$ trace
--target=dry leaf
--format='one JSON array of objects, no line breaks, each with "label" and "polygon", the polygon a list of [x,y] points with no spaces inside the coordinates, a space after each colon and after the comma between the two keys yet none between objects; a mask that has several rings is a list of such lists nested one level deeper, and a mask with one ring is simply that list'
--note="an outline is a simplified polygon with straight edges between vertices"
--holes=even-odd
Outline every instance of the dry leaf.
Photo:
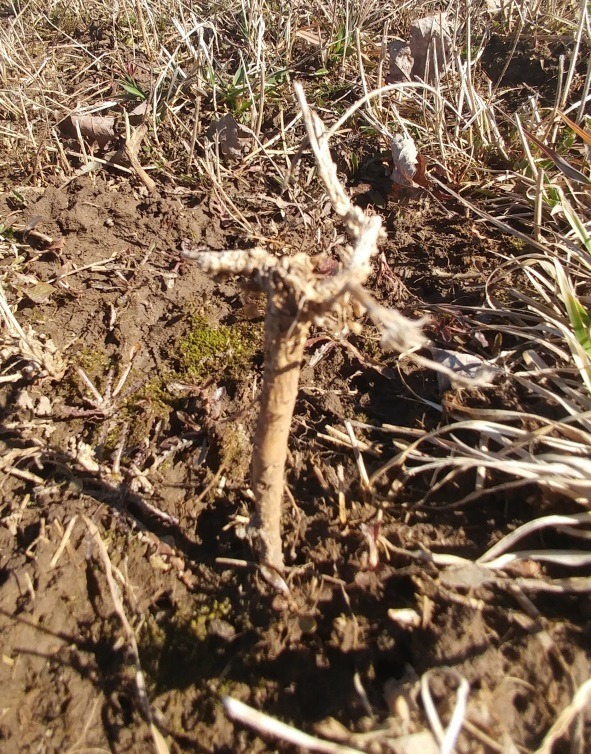
[{"label": "dry leaf", "polygon": [[48,300],[56,290],[51,284],[42,282],[25,291],[26,296],[35,303],[40,304]]},{"label": "dry leaf", "polygon": [[[556,167],[565,175],[572,180],[591,186],[591,180],[568,162],[565,158],[561,157],[557,152],[546,145],[542,142],[531,132],[523,128],[525,135],[532,141],[533,141],[543,154],[555,163]],[[576,132],[580,135],[579,131]]]},{"label": "dry leaf", "polygon": [[591,132],[583,128],[574,122],[565,114],[561,112],[556,113],[561,117],[564,122],[576,133],[582,138],[586,145],[591,146]]},{"label": "dry leaf", "polygon": [[239,124],[231,114],[227,114],[218,120],[212,121],[207,131],[207,136],[210,140],[219,142],[220,151],[224,157],[236,160],[240,160],[250,147],[253,137],[253,132],[248,128]]},{"label": "dry leaf", "polygon": [[36,402],[35,409],[35,416],[41,417],[42,416],[50,416],[52,412],[53,408],[51,401],[47,396],[40,396]]},{"label": "dry leaf", "polygon": [[34,412],[34,405],[33,400],[31,396],[28,391],[22,389],[14,401],[15,406],[19,408],[20,410]]},{"label": "dry leaf", "polygon": [[418,166],[418,151],[412,138],[404,134],[395,134],[391,141],[391,147],[393,162],[393,171],[390,178],[397,184],[410,187],[414,186],[414,179]]},{"label": "dry leaf", "polygon": [[415,184],[427,189],[429,188],[429,182],[426,176],[426,160],[420,151],[417,156],[417,168],[413,179]]},{"label": "dry leaf", "polygon": [[391,84],[411,80],[411,74],[414,64],[414,58],[412,55],[410,46],[404,40],[396,39],[389,43],[388,47],[389,59],[389,72],[386,78],[386,83]]},{"label": "dry leaf", "polygon": [[130,125],[135,127],[140,125],[144,121],[149,110],[149,101],[143,101],[130,111],[129,110],[128,116]]},{"label": "dry leaf", "polygon": [[452,40],[449,23],[445,13],[437,13],[430,16],[424,17],[413,22],[410,29],[410,52],[414,60],[412,75],[433,84],[437,83],[437,73],[441,74],[449,63],[452,50]]},{"label": "dry leaf", "polygon": [[115,127],[116,120],[114,116],[74,115],[70,115],[59,124],[60,131],[65,138],[70,138],[74,139],[78,138],[78,132],[86,140],[90,143],[95,143],[102,149],[113,140],[117,138]]},{"label": "dry leaf", "polygon": [[[499,369],[477,355],[464,353],[446,349],[439,349],[434,347],[430,347],[433,360],[455,373],[461,378],[474,380],[478,384],[490,384],[499,370]],[[451,386],[449,376],[439,372],[437,375],[439,388],[442,393]]]},{"label": "dry leaf", "polygon": [[486,0],[486,5],[488,12],[492,15],[496,15],[502,12],[504,8],[504,6],[508,4],[507,0]]},{"label": "dry leaf", "polygon": [[486,583],[491,580],[491,571],[488,569],[475,563],[466,563],[465,565],[453,566],[446,569],[440,574],[440,580],[446,587],[457,588],[474,589]]},{"label": "dry leaf", "polygon": [[300,29],[295,33],[295,37],[303,40],[315,46],[322,46],[322,40],[318,31],[313,29],[311,26],[307,28]]}]

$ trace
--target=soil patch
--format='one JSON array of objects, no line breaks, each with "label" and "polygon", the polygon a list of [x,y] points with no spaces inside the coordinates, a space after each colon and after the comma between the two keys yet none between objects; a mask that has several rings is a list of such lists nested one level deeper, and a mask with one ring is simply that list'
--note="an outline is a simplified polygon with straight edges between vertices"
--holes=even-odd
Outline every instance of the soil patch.
[{"label": "soil patch", "polygon": [[[183,243],[217,249],[240,245],[238,233],[227,228],[201,194],[186,192],[150,200],[127,182],[90,175],[30,197],[22,208],[5,207],[15,225],[32,226],[53,240],[40,250],[21,238],[22,265],[9,290],[22,326],[49,336],[70,364],[62,378],[3,386],[1,445],[11,467],[3,480],[0,537],[2,748],[4,752],[144,751],[152,744],[137,693],[137,680],[106,569],[86,519],[94,522],[109,554],[128,618],[135,632],[153,714],[173,752],[267,752],[277,748],[227,721],[219,700],[226,693],[308,730],[329,718],[360,732],[386,719],[394,736],[425,726],[411,697],[407,716],[400,715],[403,693],[429,668],[453,667],[471,683],[470,733],[460,736],[459,752],[484,752],[483,735],[533,748],[591,670],[586,597],[559,597],[560,615],[545,610],[533,621],[513,594],[491,585],[446,584],[428,564],[411,562],[396,549],[454,552],[474,556],[530,516],[528,502],[510,494],[458,511],[444,511],[445,487],[430,509],[411,505],[425,493],[419,482],[404,499],[386,506],[377,532],[374,507],[365,499],[354,457],[333,432],[354,421],[370,472],[397,452],[390,434],[370,429],[383,423],[414,429],[436,426],[441,414],[418,397],[439,405],[443,399],[434,377],[382,355],[370,330],[341,344],[318,332],[310,340],[293,427],[284,546],[291,571],[292,602],[265,592],[255,570],[231,566],[232,559],[251,561],[245,530],[250,443],[261,367],[260,314],[231,283],[214,284],[178,255]],[[373,284],[378,298],[416,316],[444,305],[480,305],[483,279],[494,263],[495,240],[478,234],[458,214],[425,197],[408,210],[392,202],[384,212],[389,235]],[[388,610],[413,607],[423,617],[412,632],[391,619]],[[443,345],[462,321],[435,316],[430,331]],[[433,688],[439,710],[449,715],[453,689],[442,680]],[[378,532],[392,544],[371,561]],[[306,242],[292,233],[292,249]],[[245,332],[253,346],[243,350]]]}]

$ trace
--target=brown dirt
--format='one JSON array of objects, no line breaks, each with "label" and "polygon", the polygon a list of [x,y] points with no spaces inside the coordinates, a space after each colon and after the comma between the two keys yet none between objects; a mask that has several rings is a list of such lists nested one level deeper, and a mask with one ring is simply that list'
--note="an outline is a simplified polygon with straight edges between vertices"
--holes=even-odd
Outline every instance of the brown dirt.
[{"label": "brown dirt", "polygon": [[[574,42],[566,35],[558,35],[541,40],[533,29],[526,28],[521,30],[520,34],[512,39],[492,32],[485,46],[482,63],[483,71],[491,80],[495,86],[507,89],[503,98],[505,107],[512,113],[534,91],[539,94],[542,102],[549,106],[554,104],[560,75],[560,57],[568,60],[572,57]],[[577,79],[574,83],[574,90],[580,86],[585,74],[585,67],[582,62],[577,68]],[[586,60],[586,54],[581,57],[581,61]]]},{"label": "brown dirt", "polygon": [[[512,594],[489,585],[469,589],[444,583],[433,569],[396,554],[369,569],[364,524],[374,520],[375,508],[364,500],[352,454],[326,438],[328,425],[342,428],[344,418],[418,428],[436,426],[441,416],[411,394],[441,403],[435,378],[380,355],[370,336],[351,339],[352,349],[334,344],[316,366],[305,365],[293,426],[285,532],[287,564],[300,567],[290,576],[293,604],[268,593],[254,571],[216,563],[216,557],[251,559],[240,516],[248,515],[247,487],[249,438],[256,409],[254,381],[260,374],[260,350],[234,374],[211,362],[203,374],[187,373],[179,345],[198,315],[214,326],[249,322],[244,302],[233,283],[214,284],[178,255],[183,242],[217,249],[244,245],[203,194],[187,192],[150,200],[126,181],[98,175],[28,195],[25,209],[1,205],[16,225],[41,217],[35,229],[64,242],[58,250],[35,249],[32,235],[23,239],[21,277],[13,279],[7,295],[18,304],[18,321],[50,337],[70,364],[64,377],[3,386],[1,447],[22,474],[3,476],[0,536],[0,737],[2,752],[147,752],[151,738],[137,698],[135,672],[101,559],[84,517],[94,521],[119,573],[126,611],[135,631],[153,713],[173,752],[261,752],[287,750],[228,722],[219,700],[227,693],[307,730],[329,716],[360,732],[388,718],[394,735],[405,732],[383,692],[392,682],[442,666],[454,667],[471,682],[469,721],[502,746],[505,736],[532,750],[591,670],[588,597],[535,598],[540,620],[528,619]],[[412,200],[412,212],[390,199],[384,214],[390,236],[373,283],[379,297],[411,314],[421,314],[428,305],[477,305],[499,241],[479,234],[454,210],[424,196]],[[492,497],[461,511],[443,511],[437,506],[458,490],[444,491],[429,509],[409,505],[423,493],[419,482],[396,504],[385,507],[382,531],[394,546],[475,556],[533,513],[525,495]],[[126,385],[108,411],[93,407],[76,366],[81,366],[103,395],[115,384],[136,345],[139,349]],[[460,318],[435,310],[431,334],[443,343],[474,338]],[[358,429],[358,436],[374,443],[375,455],[365,455],[370,472],[395,453],[389,434]],[[421,628],[407,632],[387,617],[389,608],[414,607],[424,616]],[[69,273],[44,301],[32,301],[34,283]],[[475,734],[461,733],[459,752],[488,751]],[[450,690],[442,681],[434,690],[439,709],[449,709]],[[306,243],[304,227],[289,226],[292,248]],[[357,672],[376,719],[372,720],[353,681]],[[408,731],[427,727],[419,712],[411,709]],[[101,471],[84,464],[84,442]],[[345,493],[346,512],[340,520],[337,489]],[[120,471],[107,474],[121,449]],[[65,530],[73,520],[69,538],[60,554]],[[326,340],[312,340],[308,357]],[[500,398],[492,393],[480,399],[490,405]]]}]

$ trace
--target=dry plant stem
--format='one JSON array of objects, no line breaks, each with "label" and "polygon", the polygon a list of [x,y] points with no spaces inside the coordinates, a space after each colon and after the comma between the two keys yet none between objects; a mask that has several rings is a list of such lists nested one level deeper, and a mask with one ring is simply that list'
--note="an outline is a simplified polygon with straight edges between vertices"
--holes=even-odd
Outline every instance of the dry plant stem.
[{"label": "dry plant stem", "polygon": [[280,526],[288,442],[291,421],[297,396],[301,363],[305,345],[311,322],[307,320],[299,321],[292,302],[286,301],[286,296],[280,292],[269,295],[266,316],[265,353],[265,366],[252,461],[252,487],[256,502],[256,525],[257,547],[262,563],[270,565],[274,569],[282,571],[284,566]]},{"label": "dry plant stem", "polygon": [[232,274],[250,277],[255,286],[267,294],[265,349],[265,367],[259,416],[254,442],[252,465],[252,486],[256,503],[255,530],[256,543],[266,579],[279,589],[286,588],[280,576],[284,566],[281,542],[281,513],[289,431],[297,394],[301,362],[306,339],[312,323],[336,321],[345,316],[351,299],[356,300],[380,326],[387,346],[402,351],[420,346],[421,337],[417,326],[396,312],[384,309],[362,288],[371,270],[371,259],[377,252],[377,243],[383,234],[380,217],[367,215],[352,203],[338,178],[336,167],[331,159],[327,133],[321,120],[309,109],[302,87],[295,83],[295,88],[319,174],[335,211],[343,220],[354,245],[341,249],[342,266],[336,274],[328,277],[316,274],[310,257],[304,253],[278,258],[258,247],[244,251],[183,251],[184,256],[195,260],[202,270],[215,276]]},{"label": "dry plant stem", "polygon": [[129,123],[126,121],[126,129],[128,133],[125,143],[124,151],[133,169],[146,188],[152,193],[156,192],[157,187],[155,182],[146,172],[139,161],[138,154],[141,143],[146,134],[148,129],[146,124],[142,124],[131,133],[129,133]]},{"label": "dry plant stem", "polygon": [[230,251],[218,253],[195,251],[185,251],[184,255],[195,260],[204,271],[214,275],[235,274],[251,277],[257,286],[267,293],[265,345],[265,365],[258,420],[252,456],[252,485],[256,507],[256,515],[253,521],[256,548],[263,566],[263,576],[280,591],[286,588],[279,575],[284,567],[281,537],[281,513],[284,488],[284,475],[290,426],[298,390],[300,369],[305,343],[314,316],[303,305],[314,293],[310,259],[304,255],[289,258],[277,259],[262,249],[256,248],[245,251]]},{"label": "dry plant stem", "polygon": [[232,719],[248,726],[264,735],[288,742],[302,750],[307,750],[321,754],[363,754],[360,750],[349,747],[345,745],[311,736],[295,728],[252,708],[236,699],[226,696],[222,701],[226,714]]},{"label": "dry plant stem", "polygon": [[542,744],[534,754],[551,754],[555,742],[567,734],[576,716],[582,713],[591,701],[591,679],[587,679],[577,690],[571,702],[562,712],[546,735]]},{"label": "dry plant stem", "polygon": [[86,516],[82,516],[84,520],[92,538],[97,546],[105,570],[105,574],[113,602],[114,608],[124,629],[130,651],[135,667],[135,678],[137,695],[141,710],[150,729],[156,754],[169,754],[168,746],[153,721],[144,675],[141,665],[138,646],[135,633],[126,615],[120,590],[115,578],[115,570],[113,566],[107,549],[100,535],[98,528],[94,522]]}]

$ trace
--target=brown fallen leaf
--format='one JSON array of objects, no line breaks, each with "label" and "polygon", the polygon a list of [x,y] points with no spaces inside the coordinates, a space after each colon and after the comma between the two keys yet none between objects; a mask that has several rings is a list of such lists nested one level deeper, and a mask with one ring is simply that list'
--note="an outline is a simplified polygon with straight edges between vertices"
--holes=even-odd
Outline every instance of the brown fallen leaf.
[{"label": "brown fallen leaf", "polygon": [[149,112],[150,107],[148,101],[143,101],[130,111],[128,115],[129,119],[130,126],[138,126],[142,124],[147,116]]},{"label": "brown fallen leaf", "polygon": [[415,20],[411,25],[409,42],[410,52],[414,60],[412,76],[425,80],[432,84],[436,84],[440,76],[449,66],[453,48],[451,28],[446,12],[438,12],[432,15]]},{"label": "brown fallen leaf", "polygon": [[250,129],[238,123],[231,114],[227,114],[217,120],[213,120],[210,124],[207,131],[207,137],[212,141],[218,141],[221,154],[226,158],[238,160],[242,159],[243,155],[250,147],[254,135]]},{"label": "brown fallen leaf", "polygon": [[117,138],[117,134],[115,128],[116,118],[112,116],[78,115],[73,114],[63,120],[58,126],[61,133],[65,138],[74,139],[81,137],[90,143],[96,143],[101,149],[106,147],[110,142]]},{"label": "brown fallen leaf", "polygon": [[414,58],[411,52],[411,49],[407,42],[399,39],[395,39],[389,43],[388,47],[389,59],[389,72],[386,77],[386,83],[391,84],[411,80],[411,74],[414,64]]},{"label": "brown fallen leaf", "polygon": [[319,30],[317,30],[312,27],[308,27],[300,29],[295,32],[295,37],[303,40],[312,45],[317,46],[322,46],[322,39]]},{"label": "brown fallen leaf", "polygon": [[55,287],[48,283],[41,282],[24,291],[26,296],[33,302],[37,304],[41,304],[47,301],[56,291]]}]

